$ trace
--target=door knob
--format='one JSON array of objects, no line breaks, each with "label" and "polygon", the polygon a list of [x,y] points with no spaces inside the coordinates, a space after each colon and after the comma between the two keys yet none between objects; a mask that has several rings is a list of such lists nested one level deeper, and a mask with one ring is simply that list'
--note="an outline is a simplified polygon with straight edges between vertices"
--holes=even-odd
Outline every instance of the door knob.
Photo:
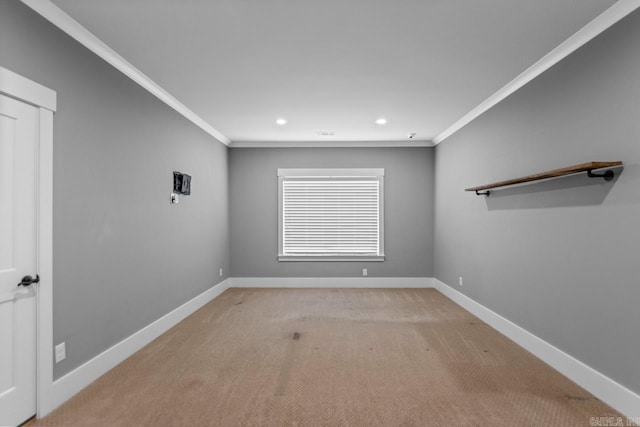
[{"label": "door knob", "polygon": [[38,283],[40,281],[39,276],[40,275],[36,275],[36,278],[31,277],[33,276],[28,275],[23,277],[21,281],[17,286],[22,286],[26,287],[29,286],[34,283]]}]

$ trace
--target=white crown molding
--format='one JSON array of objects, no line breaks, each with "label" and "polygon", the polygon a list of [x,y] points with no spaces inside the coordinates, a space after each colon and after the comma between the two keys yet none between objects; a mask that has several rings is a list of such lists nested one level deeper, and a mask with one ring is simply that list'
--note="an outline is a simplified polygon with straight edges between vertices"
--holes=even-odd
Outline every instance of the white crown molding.
[{"label": "white crown molding", "polygon": [[239,141],[233,142],[136,68],[49,0],[20,0],[25,4],[82,44],[216,139],[233,148],[283,148],[308,147],[431,147],[440,143],[532,80],[639,7],[640,0],[620,0],[590,22],[507,84],[430,141],[301,141],[297,142],[277,141]]},{"label": "white crown molding", "polygon": [[433,139],[434,145],[437,145],[519,89],[557,63],[601,33],[632,12],[640,6],[640,0],[620,0],[598,16],[523,72],[461,118]]},{"label": "white crown molding", "polygon": [[113,50],[84,27],[49,0],[20,0],[26,5],[100,57],[162,101],[220,142],[226,145],[230,145],[230,140],[187,107]]},{"label": "white crown molding", "polygon": [[230,148],[316,148],[323,147],[328,148],[377,147],[433,147],[435,143],[425,140],[415,141],[401,140],[399,141],[290,141],[234,141],[230,144]]},{"label": "white crown molding", "polygon": [[45,401],[39,403],[38,418],[43,417],[65,402],[101,376],[138,351],[152,341],[180,322],[228,289],[230,280],[226,279],[197,296],[138,331],[93,358],[57,380],[52,385],[49,393],[43,397]]},{"label": "white crown molding", "polygon": [[33,81],[0,66],[0,93],[39,107],[55,112],[57,107],[57,97],[56,92],[38,83]]},{"label": "white crown molding", "polygon": [[640,408],[640,395],[639,395],[580,361],[484,306],[456,290],[438,279],[434,279],[434,288],[462,307],[473,314],[504,335],[591,393],[598,398],[623,414],[630,417],[638,416],[638,408]]},{"label": "white crown molding", "polygon": [[305,277],[301,278],[287,277],[251,277],[247,278],[237,277],[230,278],[230,287],[233,288],[433,288],[433,278],[429,277]]}]

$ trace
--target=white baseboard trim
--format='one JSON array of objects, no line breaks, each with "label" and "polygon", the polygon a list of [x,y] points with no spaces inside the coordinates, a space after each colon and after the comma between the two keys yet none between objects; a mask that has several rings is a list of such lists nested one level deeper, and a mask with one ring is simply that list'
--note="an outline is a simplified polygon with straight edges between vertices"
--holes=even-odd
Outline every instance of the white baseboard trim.
[{"label": "white baseboard trim", "polygon": [[637,410],[640,406],[640,395],[637,394],[503,317],[480,304],[437,279],[429,277],[414,278],[402,277],[391,278],[369,277],[342,277],[338,278],[229,278],[216,285],[100,354],[54,382],[38,417],[45,416],[91,383],[175,325],[212,300],[229,288],[235,287],[284,288],[434,288],[557,370],[604,402],[627,416],[638,416]]},{"label": "white baseboard trim", "polygon": [[211,288],[118,343],[52,383],[50,390],[44,397],[37,417],[42,418],[75,395],[87,386],[178,323],[231,287],[274,287],[297,288],[433,288],[433,278],[404,278],[357,277],[355,278],[229,278]]},{"label": "white baseboard trim", "polygon": [[42,418],[104,374],[193,313],[229,288],[230,279],[226,279],[187,302],[130,336],[53,382],[51,392],[42,408],[42,412],[38,414],[38,418]]},{"label": "white baseboard trim", "polygon": [[459,305],[464,308],[507,337],[588,391],[601,400],[628,417],[635,417],[640,416],[640,396],[627,388],[524,329],[449,286],[434,277],[434,287],[440,292]]},{"label": "white baseboard trim", "polygon": [[433,288],[433,278],[429,277],[313,277],[293,278],[287,277],[283,278],[271,277],[235,277],[230,279],[230,287],[245,288],[249,288],[253,287],[258,288]]}]

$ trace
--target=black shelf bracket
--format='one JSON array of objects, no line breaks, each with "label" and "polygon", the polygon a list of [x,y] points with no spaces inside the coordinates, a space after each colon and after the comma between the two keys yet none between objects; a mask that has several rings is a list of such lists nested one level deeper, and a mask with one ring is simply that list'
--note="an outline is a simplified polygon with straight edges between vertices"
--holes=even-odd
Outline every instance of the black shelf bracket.
[{"label": "black shelf bracket", "polygon": [[600,174],[593,173],[591,169],[587,171],[587,176],[591,178],[602,178],[606,181],[610,181],[613,180],[614,176],[614,172],[611,170],[607,170]]},{"label": "black shelf bracket", "polygon": [[491,193],[491,191],[487,190],[488,191],[483,191],[475,190],[475,194],[478,195],[483,195],[489,197]]}]

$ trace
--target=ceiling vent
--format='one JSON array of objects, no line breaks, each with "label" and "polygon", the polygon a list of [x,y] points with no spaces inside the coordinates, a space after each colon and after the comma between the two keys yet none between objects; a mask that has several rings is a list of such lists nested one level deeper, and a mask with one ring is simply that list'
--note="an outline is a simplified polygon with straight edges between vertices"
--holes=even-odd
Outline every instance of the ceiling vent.
[{"label": "ceiling vent", "polygon": [[314,131],[314,134],[319,137],[330,137],[335,135],[337,133],[334,131]]}]

